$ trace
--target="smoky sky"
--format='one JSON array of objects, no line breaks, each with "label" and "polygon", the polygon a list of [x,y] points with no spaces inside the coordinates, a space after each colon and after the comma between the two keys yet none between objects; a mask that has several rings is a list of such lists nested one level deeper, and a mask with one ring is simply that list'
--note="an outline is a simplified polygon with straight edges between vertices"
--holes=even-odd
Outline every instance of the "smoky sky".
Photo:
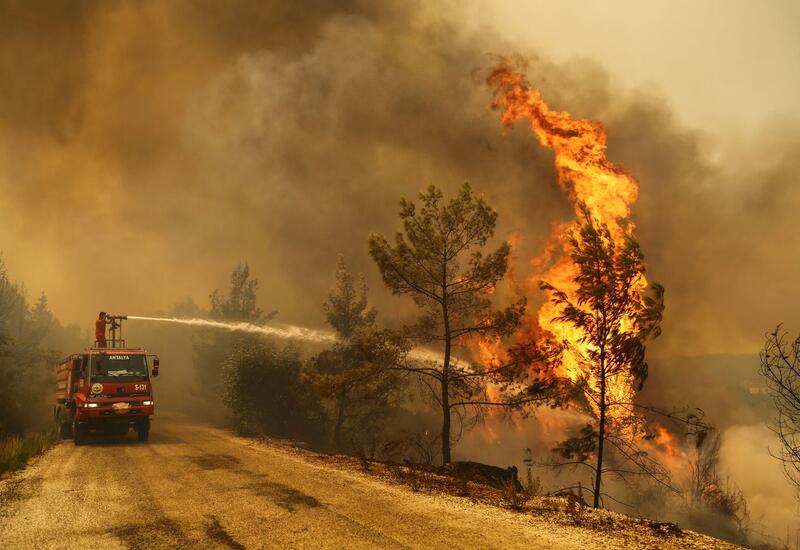
[{"label": "smoky sky", "polygon": [[590,60],[556,63],[505,38],[499,31],[464,32],[450,7],[401,2],[237,2],[3,2],[0,15],[0,248],[13,278],[24,282],[30,294],[46,291],[57,317],[87,325],[99,309],[136,315],[162,309],[189,296],[203,306],[211,289],[225,286],[230,269],[246,260],[259,280],[261,306],[279,310],[278,320],[321,325],[320,305],[332,283],[336,257],[341,251],[353,269],[366,273],[373,300],[387,321],[410,313],[408,302],[388,295],[365,250],[370,231],[392,234],[398,227],[398,200],[433,184],[452,192],[466,179],[500,211],[498,239],[517,231],[523,238],[518,260],[519,270],[542,249],[553,223],[569,218],[572,209],[557,187],[550,152],[541,148],[523,125],[504,134],[482,78],[499,55],[518,55],[528,61],[527,74],[553,107],[604,121],[609,131],[609,157],[630,167],[642,190],[633,214],[652,278],[667,287],[664,334],[655,351],[676,354],[754,350],[764,332],[782,320],[797,327],[798,238],[794,216],[799,203],[796,125],[791,121],[768,128],[734,156],[720,157],[718,147],[702,130],[679,125],[661,93],[616,87],[602,66]]}]

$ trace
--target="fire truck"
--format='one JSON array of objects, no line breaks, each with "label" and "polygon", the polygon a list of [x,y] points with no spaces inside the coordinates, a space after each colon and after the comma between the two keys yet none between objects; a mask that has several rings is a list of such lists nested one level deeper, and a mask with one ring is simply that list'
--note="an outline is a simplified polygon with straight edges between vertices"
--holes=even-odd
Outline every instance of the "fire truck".
[{"label": "fire truck", "polygon": [[159,359],[140,348],[128,348],[122,336],[122,321],[126,320],[126,316],[108,316],[110,320],[110,339],[103,348],[100,342],[95,341],[93,347],[67,357],[58,363],[55,369],[56,381],[54,416],[56,426],[63,438],[73,438],[75,445],[84,445],[91,433],[125,436],[132,427],[141,441],[148,441],[151,419],[154,412],[154,401],[151,379],[159,374]]}]

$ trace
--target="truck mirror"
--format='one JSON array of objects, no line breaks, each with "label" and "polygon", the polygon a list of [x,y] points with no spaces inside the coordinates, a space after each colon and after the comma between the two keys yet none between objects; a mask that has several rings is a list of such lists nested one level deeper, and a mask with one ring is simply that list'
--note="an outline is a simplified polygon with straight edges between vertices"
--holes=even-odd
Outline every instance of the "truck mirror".
[{"label": "truck mirror", "polygon": [[159,368],[156,366],[154,366],[151,372],[151,376],[154,377],[158,376],[159,374]]},{"label": "truck mirror", "polygon": [[74,358],[72,362],[72,367],[75,372],[79,371],[81,366],[81,359],[79,358]]},{"label": "truck mirror", "polygon": [[159,367],[160,363],[159,358],[157,357],[155,357],[153,361],[153,367],[157,369]]}]

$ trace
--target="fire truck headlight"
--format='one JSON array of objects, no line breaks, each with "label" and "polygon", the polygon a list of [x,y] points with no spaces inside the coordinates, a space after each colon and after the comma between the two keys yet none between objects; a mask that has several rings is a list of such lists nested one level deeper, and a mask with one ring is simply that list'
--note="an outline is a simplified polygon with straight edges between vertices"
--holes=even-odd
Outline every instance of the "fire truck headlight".
[{"label": "fire truck headlight", "polygon": [[148,406],[153,405],[153,401],[149,400],[145,400],[147,401],[143,401],[142,404],[144,406]]},{"label": "fire truck headlight", "polygon": [[84,403],[84,408],[97,408],[99,404],[95,403],[86,403],[85,405]]}]

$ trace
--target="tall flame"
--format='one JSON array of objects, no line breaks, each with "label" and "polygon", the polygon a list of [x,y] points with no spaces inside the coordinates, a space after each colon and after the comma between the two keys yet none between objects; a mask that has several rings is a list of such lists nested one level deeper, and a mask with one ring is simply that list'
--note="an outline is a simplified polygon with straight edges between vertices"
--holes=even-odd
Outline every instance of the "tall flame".
[{"label": "tall flame", "polygon": [[[501,122],[508,127],[521,120],[529,121],[531,130],[541,144],[554,152],[555,168],[560,186],[574,206],[576,218],[580,216],[579,204],[584,204],[594,219],[608,226],[613,239],[621,244],[627,229],[634,227],[629,219],[632,204],[638,199],[638,184],[629,171],[621,165],[612,163],[606,156],[607,135],[605,127],[598,121],[573,118],[569,113],[552,110],[543,100],[539,91],[531,87],[521,72],[503,61],[491,73],[487,80],[494,93],[493,108],[501,110]],[[570,257],[568,237],[579,222],[556,224],[551,237],[551,241],[541,256],[531,260],[531,265],[536,269],[535,280],[545,280],[564,293],[575,303],[577,287],[575,280],[579,268]],[[590,347],[583,339],[582,331],[568,323],[556,320],[561,314],[560,307],[548,301],[540,308],[537,319],[528,321],[552,334],[560,341],[568,341],[573,351],[566,350],[561,358],[560,375],[576,380],[585,377],[597,388],[597,379],[581,365],[578,357]],[[608,382],[609,398],[614,401],[630,402],[634,394],[634,381],[621,375]],[[520,338],[539,333],[533,325],[521,329]],[[645,290],[647,282],[643,274],[636,283],[641,291]]]}]

